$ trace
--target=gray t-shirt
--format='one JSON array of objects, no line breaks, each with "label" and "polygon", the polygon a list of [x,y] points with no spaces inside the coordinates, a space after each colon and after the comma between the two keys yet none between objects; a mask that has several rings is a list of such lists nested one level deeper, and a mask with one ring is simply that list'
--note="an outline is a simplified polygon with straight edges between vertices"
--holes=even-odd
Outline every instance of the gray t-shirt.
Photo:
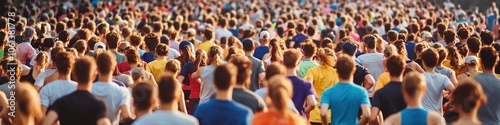
[{"label": "gray t-shirt", "polygon": [[478,111],[478,116],[483,125],[499,125],[500,123],[500,78],[492,74],[485,74],[481,73],[476,76],[473,78],[481,84],[483,90],[487,97],[487,102],[486,104],[481,106]]},{"label": "gray t-shirt", "polygon": [[170,111],[156,110],[155,112],[145,115],[136,120],[132,125],[163,125],[167,124],[174,125],[199,125],[198,121],[195,117],[188,115],[182,113],[178,111]]},{"label": "gray t-shirt", "polygon": [[215,93],[215,89],[213,83],[214,74],[213,74],[216,68],[216,66],[212,66],[211,65],[200,68],[202,69],[200,77],[201,81],[200,92],[200,100],[199,104],[201,104],[208,101],[213,94]]},{"label": "gray t-shirt", "polygon": [[452,85],[452,84],[448,77],[438,73],[428,73],[426,72],[422,74],[426,77],[425,78],[427,87],[426,90],[422,103],[424,107],[425,108],[430,110],[435,111],[441,114],[442,112],[443,90],[445,90],[448,86]]},{"label": "gray t-shirt", "polygon": [[451,69],[447,67],[442,67],[438,68],[435,68],[435,72],[446,76],[447,76],[449,79],[454,71]]},{"label": "gray t-shirt", "polygon": [[262,61],[252,56],[248,56],[248,57],[252,62],[252,73],[250,77],[251,81],[251,83],[249,87],[249,90],[253,91],[257,91],[255,90],[259,89],[259,74],[264,72],[265,71],[264,66],[262,63]]}]

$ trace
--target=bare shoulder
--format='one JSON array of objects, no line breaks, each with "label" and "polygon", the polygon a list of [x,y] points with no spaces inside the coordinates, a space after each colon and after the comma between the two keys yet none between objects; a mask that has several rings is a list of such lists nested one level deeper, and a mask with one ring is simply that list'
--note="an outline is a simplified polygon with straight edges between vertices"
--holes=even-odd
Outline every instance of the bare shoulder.
[{"label": "bare shoulder", "polygon": [[438,113],[437,112],[429,111],[428,118],[428,123],[431,125],[446,125],[445,119]]},{"label": "bare shoulder", "polygon": [[399,112],[390,116],[384,121],[383,125],[399,125],[401,122],[401,113]]}]

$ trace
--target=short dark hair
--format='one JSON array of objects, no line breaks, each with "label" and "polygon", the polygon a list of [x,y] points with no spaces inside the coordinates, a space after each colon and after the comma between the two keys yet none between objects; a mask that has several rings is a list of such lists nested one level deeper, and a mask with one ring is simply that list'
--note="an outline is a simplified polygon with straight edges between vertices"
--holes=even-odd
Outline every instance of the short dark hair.
[{"label": "short dark hair", "polygon": [[235,64],[229,63],[217,67],[214,72],[214,85],[216,89],[221,90],[227,90],[236,83],[236,78],[237,70],[236,69],[237,67],[233,65]]},{"label": "short dark hair", "polygon": [[115,49],[117,48],[120,41],[120,37],[118,33],[113,31],[114,32],[111,32],[105,35],[106,39],[105,37],[107,44],[108,42],[108,47],[111,49]]},{"label": "short dark hair", "polygon": [[479,52],[481,48],[482,43],[480,39],[476,37],[471,37],[467,39],[467,47],[468,47],[470,52],[475,54],[479,53]]},{"label": "short dark hair", "polygon": [[163,75],[159,80],[158,84],[158,88],[159,92],[158,91],[159,96],[159,100],[163,103],[168,103],[176,101],[176,99],[180,97],[181,93],[181,84],[171,75]]},{"label": "short dark hair", "polygon": [[96,65],[95,59],[91,57],[87,56],[80,58],[74,63],[75,67],[74,67],[72,72],[75,78],[76,78],[75,81],[79,83],[77,84],[83,84],[85,85],[93,81],[94,76],[95,77]]},{"label": "short dark hair", "polygon": [[155,51],[158,56],[168,56],[169,52],[169,48],[170,50],[169,46],[165,45],[167,44],[160,43],[162,44],[157,45]]},{"label": "short dark hair", "polygon": [[97,64],[99,73],[107,75],[113,73],[116,67],[116,57],[110,52],[104,52],[98,55],[97,54],[96,62],[100,62],[98,63]]},{"label": "short dark hair", "polygon": [[203,33],[206,40],[210,40],[213,39],[214,35],[214,33],[212,29],[208,28],[204,30]]},{"label": "short dark hair", "polygon": [[295,29],[299,32],[303,32],[304,31],[306,26],[304,25],[306,24],[300,23],[296,26],[298,27]]},{"label": "short dark hair", "polygon": [[139,82],[141,83],[136,83],[136,85],[132,88],[132,92],[131,92],[133,99],[134,107],[137,109],[141,110],[145,110],[149,109],[153,106],[154,103],[156,94],[158,90],[151,84],[146,82]]},{"label": "short dark hair", "polygon": [[278,62],[273,62],[268,66],[267,67],[265,71],[265,79],[268,80],[274,76],[279,75],[285,75],[286,71],[286,69],[283,65]]},{"label": "short dark hair", "polygon": [[389,57],[388,57],[386,61],[387,68],[391,77],[392,76],[398,77],[402,75],[405,69],[406,65],[406,63],[403,57],[398,55],[393,55]]},{"label": "short dark hair", "polygon": [[293,68],[298,66],[297,62],[301,59],[302,55],[298,50],[293,49],[289,49],[285,51],[283,55],[283,59],[284,65],[288,68]]},{"label": "short dark hair", "polygon": [[140,34],[134,33],[136,34],[133,34],[129,36],[129,41],[131,46],[135,46],[136,47],[142,44],[143,40],[142,42],[142,38]]},{"label": "short dark hair", "polygon": [[439,23],[437,26],[438,34],[442,36],[443,36],[445,31],[447,28],[447,26],[443,23]]},{"label": "short dark hair", "polygon": [[305,42],[307,43],[302,43],[301,47],[304,55],[306,57],[310,57],[314,56],[314,55],[316,52],[317,48],[316,44],[309,42]]},{"label": "short dark hair", "polygon": [[163,24],[160,22],[153,22],[152,24],[152,28],[153,32],[159,32],[163,30]]},{"label": "short dark hair", "polygon": [[146,35],[144,39],[144,42],[146,46],[150,51],[154,52],[156,49],[156,48],[160,43],[160,39],[158,35],[151,33],[147,35]]},{"label": "short dark hair", "polygon": [[487,30],[483,30],[485,31],[481,31],[480,36],[481,40],[483,44],[484,45],[488,45],[488,46],[492,44],[494,40],[494,34],[491,32]]},{"label": "short dark hair", "polygon": [[337,69],[337,73],[339,78],[344,79],[351,79],[349,78],[353,77],[353,72],[354,74],[356,64],[355,64],[354,60],[350,57],[346,55],[341,55],[343,56],[338,57],[337,62],[335,65],[335,66]]},{"label": "short dark hair", "polygon": [[443,34],[444,38],[446,44],[449,44],[455,42],[456,38],[456,35],[455,31],[454,31],[450,29],[446,30]]},{"label": "short dark hair", "polygon": [[437,66],[438,61],[439,57],[438,52],[434,49],[428,48],[430,49],[426,49],[421,53],[421,57],[424,64],[429,67],[433,67]]},{"label": "short dark hair", "polygon": [[363,41],[366,45],[367,48],[371,49],[375,49],[376,45],[376,41],[377,39],[376,37],[372,35],[370,35],[366,36],[363,40]]},{"label": "short dark hair", "polygon": [[457,32],[457,34],[460,39],[468,39],[470,34],[468,30],[464,28],[460,28]]},{"label": "short dark hair", "polygon": [[70,73],[73,67],[73,65],[75,61],[75,57],[71,53],[67,52],[62,52],[57,54],[54,63],[56,66],[58,73],[66,75]]},{"label": "short dark hair", "polygon": [[396,41],[398,38],[398,32],[394,31],[395,30],[390,30],[387,34],[388,40],[391,41]]},{"label": "short dark hair", "polygon": [[58,56],[56,56],[58,53],[65,52],[65,49],[64,48],[56,47],[52,49],[50,53],[50,58],[54,63],[57,59],[55,58]]},{"label": "short dark hair", "polygon": [[241,55],[233,55],[229,61],[229,63],[231,63],[235,65],[237,70],[237,78],[236,80],[237,84],[242,84],[246,86],[247,85],[250,83],[250,77],[252,70],[251,71],[252,66],[252,62],[251,61],[248,57]]},{"label": "short dark hair", "polygon": [[490,47],[483,47],[479,53],[479,58],[481,59],[481,63],[485,70],[486,69],[491,69],[495,68],[496,65],[498,60],[498,52],[494,49],[496,48]]}]

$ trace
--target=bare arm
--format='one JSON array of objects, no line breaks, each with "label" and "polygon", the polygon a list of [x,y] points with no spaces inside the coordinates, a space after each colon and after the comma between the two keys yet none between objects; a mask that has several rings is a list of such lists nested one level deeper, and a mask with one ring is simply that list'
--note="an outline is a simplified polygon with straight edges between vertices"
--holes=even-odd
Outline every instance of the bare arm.
[{"label": "bare arm", "polygon": [[46,112],[47,114],[48,107],[43,105],[41,105],[42,113],[45,117]]},{"label": "bare arm", "polygon": [[369,122],[373,124],[380,124],[377,119],[377,117],[380,111],[378,107],[372,107],[371,110],[371,114],[369,118]]},{"label": "bare arm", "polygon": [[97,125],[111,125],[111,123],[109,119],[107,118],[102,118],[97,121]]},{"label": "bare arm", "polygon": [[183,80],[184,82],[185,77],[181,75],[178,75],[176,79],[180,82],[182,83]]},{"label": "bare arm", "polygon": [[419,72],[422,73],[424,73],[425,72],[420,65],[417,64],[419,63],[413,62],[411,64],[413,68],[414,69]]},{"label": "bare arm", "polygon": [[181,91],[182,95],[180,99],[178,101],[178,107],[180,111],[186,114],[188,114],[187,111],[186,105],[185,104],[184,93],[185,92]]},{"label": "bare arm", "polygon": [[453,72],[452,73],[449,77],[451,82],[452,82],[453,85],[457,85],[458,84],[458,80],[456,76],[456,74],[457,73]]},{"label": "bare arm", "polygon": [[305,108],[305,112],[307,113],[311,111],[316,107],[317,103],[314,95],[308,95],[306,98],[307,104]]},{"label": "bare arm", "polygon": [[57,122],[58,118],[58,114],[54,111],[50,111],[47,115],[43,120],[42,125],[53,125]]},{"label": "bare arm", "polygon": [[201,74],[201,70],[204,68],[201,67],[199,68],[198,69],[196,72],[192,73],[192,77],[191,75],[192,79],[199,79]]},{"label": "bare arm", "polygon": [[370,117],[370,113],[371,115],[370,110],[370,105],[366,104],[362,104],[364,105],[361,105],[362,113],[363,113],[363,117]]},{"label": "bare arm", "polygon": [[0,113],[0,117],[2,117],[7,114],[8,108],[7,106],[9,105],[8,102],[7,97],[4,92],[0,92],[0,105],[1,109]]},{"label": "bare arm", "polygon": [[375,82],[373,76],[370,74],[366,74],[368,75],[365,75],[364,79],[364,83],[363,87],[368,90],[373,86]]},{"label": "bare arm", "polygon": [[127,105],[122,105],[120,106],[121,114],[121,118],[124,119],[130,119],[131,118],[131,114]]},{"label": "bare arm", "polygon": [[322,125],[328,125],[327,116],[328,108],[329,110],[329,105],[327,104],[322,104],[320,108],[320,113]]}]

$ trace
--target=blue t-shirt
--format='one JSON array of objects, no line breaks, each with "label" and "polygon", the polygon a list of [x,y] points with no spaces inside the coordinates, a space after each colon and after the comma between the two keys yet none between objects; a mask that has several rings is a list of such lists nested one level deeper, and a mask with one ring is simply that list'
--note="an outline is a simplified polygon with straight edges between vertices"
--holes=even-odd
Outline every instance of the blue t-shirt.
[{"label": "blue t-shirt", "polygon": [[222,100],[212,99],[205,103],[200,104],[196,109],[195,113],[194,111],[194,115],[199,121],[200,125],[251,125],[251,124],[253,117],[253,113],[251,109],[241,104],[234,101],[226,101]]},{"label": "blue t-shirt", "polygon": [[491,14],[493,15],[489,15],[485,18],[487,18],[487,28],[488,30],[492,30],[492,28],[497,17],[495,14]]},{"label": "blue t-shirt", "polygon": [[182,67],[180,73],[180,75],[184,77],[184,81],[183,79],[182,83],[188,85],[190,84],[189,78],[189,74],[191,74],[195,72],[197,70],[194,70],[193,63],[192,61],[185,63]]},{"label": "blue t-shirt", "polygon": [[145,51],[141,49],[139,49],[139,53],[141,57],[145,54]]},{"label": "blue t-shirt", "polygon": [[429,113],[428,109],[420,108],[407,108],[401,111],[401,125],[427,125],[427,121],[428,113]]},{"label": "blue t-shirt", "polygon": [[324,91],[320,101],[320,106],[324,104],[328,104],[331,111],[331,125],[354,125],[358,124],[358,113],[360,109],[361,105],[366,104],[370,105],[369,97],[366,89],[360,86],[353,83],[340,83],[340,82],[329,88]]},{"label": "blue t-shirt", "polygon": [[305,117],[307,117],[306,112],[305,114],[304,108],[303,106],[306,100],[307,96],[312,95],[317,96],[311,83],[308,82],[297,76],[288,76],[288,77],[292,83],[293,87],[293,93],[292,100],[294,103],[295,107],[300,114]]},{"label": "blue t-shirt", "polygon": [[155,58],[155,53],[151,52],[145,52],[141,58],[142,60],[148,63],[155,60],[156,56]]},{"label": "blue t-shirt", "polygon": [[269,53],[269,47],[267,46],[259,46],[255,48],[253,56],[256,58],[259,58],[257,59],[262,60],[263,56],[268,53]]},{"label": "blue t-shirt", "polygon": [[416,56],[414,52],[416,51],[414,51],[416,43],[412,42],[408,42],[405,44],[407,52],[407,57],[412,60],[413,60],[417,57]]},{"label": "blue t-shirt", "polygon": [[294,47],[295,48],[299,48],[301,44],[301,42],[302,42],[308,38],[309,37],[304,34],[298,34],[291,39],[295,42]]},{"label": "blue t-shirt", "polygon": [[238,29],[228,29],[232,34],[234,36],[238,36],[239,34],[239,33]]}]

